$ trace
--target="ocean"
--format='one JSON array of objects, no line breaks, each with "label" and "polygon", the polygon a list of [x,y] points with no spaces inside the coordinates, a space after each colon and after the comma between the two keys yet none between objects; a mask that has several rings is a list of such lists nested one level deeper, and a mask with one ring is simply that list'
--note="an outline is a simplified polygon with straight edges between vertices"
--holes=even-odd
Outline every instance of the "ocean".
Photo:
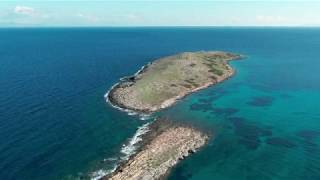
[{"label": "ocean", "polygon": [[[135,142],[140,141],[139,135],[148,130],[146,124],[159,116],[168,117],[175,121],[189,123],[212,134],[212,138],[206,147],[183,161],[170,172],[169,180],[199,179],[240,180],[302,180],[320,180],[320,76],[318,71],[320,64],[318,54],[320,47],[320,28],[308,28],[198,27],[137,27],[128,28],[0,28],[0,179],[10,180],[67,179],[95,179],[112,170],[117,163],[126,159],[135,149]],[[235,76],[225,82],[190,95],[179,101],[173,106],[151,116],[142,116],[121,111],[111,106],[104,97],[108,90],[122,77],[133,74],[150,61],[165,56],[185,51],[199,51],[202,50],[221,50],[243,54],[247,58],[230,63],[236,70]]]}]

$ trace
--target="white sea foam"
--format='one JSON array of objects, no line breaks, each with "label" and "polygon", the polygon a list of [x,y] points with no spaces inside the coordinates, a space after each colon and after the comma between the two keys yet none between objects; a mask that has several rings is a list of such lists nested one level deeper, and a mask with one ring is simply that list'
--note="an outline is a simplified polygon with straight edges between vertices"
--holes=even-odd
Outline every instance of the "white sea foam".
[{"label": "white sea foam", "polygon": [[105,170],[101,169],[92,173],[90,179],[93,180],[98,180],[107,175],[115,171],[117,167],[117,165],[115,165],[112,169],[108,170]]},{"label": "white sea foam", "polygon": [[116,157],[109,157],[111,158],[107,158],[103,160],[104,162],[109,161],[117,161],[119,159]]},{"label": "white sea foam", "polygon": [[133,75],[136,76],[145,69],[145,68],[151,64],[150,62],[148,63],[146,63],[148,64],[143,66]]},{"label": "white sea foam", "polygon": [[[125,109],[115,105],[114,104],[110,102],[109,97],[108,99],[110,91],[116,87],[119,83],[117,83],[113,85],[107,92],[104,96],[104,97],[109,104],[115,108],[120,110],[123,111],[128,112],[129,115],[138,114],[138,113],[132,110]],[[135,76],[136,76],[142,71],[149,65],[152,63],[149,62],[148,64],[141,67],[134,75]],[[123,80],[127,77],[122,77],[124,78],[120,78],[120,81],[125,81]]]},{"label": "white sea foam", "polygon": [[109,94],[111,91],[111,90],[115,88],[119,83],[117,83],[113,85],[110,89],[104,96],[105,99],[107,103],[108,103],[113,107],[119,110],[126,112],[130,115],[130,114],[132,115],[133,113],[137,113],[136,112],[131,110],[125,109],[115,105],[116,104],[111,103],[109,99]]},{"label": "white sea foam", "polygon": [[134,116],[138,114],[137,112],[128,112],[129,117],[130,116]]},{"label": "white sea foam", "polygon": [[[120,156],[120,161],[117,162],[112,169],[107,170],[101,169],[91,173],[90,178],[92,180],[98,180],[107,175],[115,171],[118,166],[119,163],[123,161],[128,160],[131,155],[136,152],[137,148],[138,148],[137,144],[142,141],[142,140],[141,136],[149,131],[150,131],[149,126],[150,123],[146,123],[138,128],[136,132],[126,145],[125,143],[120,151],[122,154],[121,158]],[[105,161],[114,161],[119,159],[114,157],[112,158],[105,159]]]},{"label": "white sea foam", "polygon": [[140,114],[139,116],[140,120],[148,120],[152,118],[151,114]]},{"label": "white sea foam", "polygon": [[150,118],[150,114],[142,113],[136,111],[123,108],[116,105],[111,102],[110,102],[109,98],[109,94],[113,88],[117,86],[120,83],[116,83],[116,84],[112,86],[108,92],[104,95],[104,97],[107,103],[108,103],[113,107],[121,111],[125,112],[129,115],[132,116],[139,115],[141,120],[151,119]]},{"label": "white sea foam", "polygon": [[140,126],[134,135],[127,144],[124,144],[120,152],[125,155],[124,156],[120,158],[126,160],[134,153],[136,153],[135,152],[137,148],[137,143],[138,143],[143,140],[142,139],[141,136],[149,131],[149,126],[148,128],[149,123],[147,123],[142,126]]},{"label": "white sea foam", "polygon": [[[127,144],[124,144],[120,151],[122,154],[121,158],[120,156],[120,161],[111,169],[107,170],[101,169],[91,173],[91,180],[98,180],[107,175],[115,171],[118,165],[121,161],[128,160],[128,159],[132,154],[136,152],[137,148],[137,144],[142,140],[141,136],[151,130],[147,126],[151,123],[147,123],[139,127],[134,135]],[[110,102],[109,97],[109,93],[120,83],[115,83],[110,89],[104,96],[104,99],[105,97],[107,103],[108,103],[113,107],[121,111],[127,112],[130,116],[136,115],[140,115],[139,116],[141,120],[146,120],[151,118],[150,114],[139,113],[135,111],[123,108],[120,107]],[[151,64],[149,63],[145,66],[142,66],[133,76],[137,76],[140,72],[144,70],[147,65]],[[107,158],[109,159],[105,159],[105,161],[114,160],[118,159],[116,158]],[[126,77],[122,78],[120,78],[120,81],[124,81]]]}]

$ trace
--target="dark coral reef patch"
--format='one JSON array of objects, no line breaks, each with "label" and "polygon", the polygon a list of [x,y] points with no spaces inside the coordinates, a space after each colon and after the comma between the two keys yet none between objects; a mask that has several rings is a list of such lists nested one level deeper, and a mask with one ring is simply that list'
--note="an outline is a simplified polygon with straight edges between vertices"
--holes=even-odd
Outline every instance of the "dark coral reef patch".
[{"label": "dark coral reef patch", "polygon": [[228,116],[233,115],[239,111],[238,109],[234,108],[213,108],[211,112],[219,115],[223,115]]},{"label": "dark coral reef patch", "polygon": [[258,148],[261,143],[261,139],[260,138],[264,136],[271,136],[272,134],[272,132],[270,128],[266,127],[260,127],[250,123],[245,119],[240,117],[230,117],[232,118],[228,118],[232,123],[234,126],[234,130],[237,136],[239,136],[239,143],[243,144],[245,146],[249,149],[254,150]]},{"label": "dark coral reef patch", "polygon": [[206,112],[211,110],[212,108],[212,104],[210,103],[195,103],[190,106],[190,110],[195,111],[199,111]]},{"label": "dark coral reef patch", "polygon": [[252,98],[249,102],[246,103],[249,105],[259,107],[263,107],[272,105],[272,104],[274,100],[274,98],[269,96],[258,96],[260,97],[256,97]]},{"label": "dark coral reef patch", "polygon": [[296,144],[295,144],[291,141],[288,139],[280,137],[271,137],[273,138],[268,138],[266,141],[267,144],[279,147],[292,148],[296,147]]},{"label": "dark coral reef patch", "polygon": [[226,116],[230,116],[233,115],[239,111],[238,109],[229,107],[224,108],[220,107],[213,107],[215,106],[211,103],[214,101],[214,98],[210,97],[208,98],[202,98],[197,100],[199,101],[195,103],[190,105],[190,110],[194,111],[209,112],[213,114]]},{"label": "dark coral reef patch", "polygon": [[303,130],[299,131],[295,134],[298,136],[305,139],[305,140],[309,141],[313,141],[315,138],[320,137],[320,131],[310,130]]},{"label": "dark coral reef patch", "polygon": [[319,150],[319,149],[318,145],[316,141],[320,136],[320,131],[312,130],[305,129],[307,130],[302,130],[297,132],[296,134],[297,136],[302,138],[303,140],[302,144],[304,149],[308,154],[314,156],[312,155],[318,154]]}]

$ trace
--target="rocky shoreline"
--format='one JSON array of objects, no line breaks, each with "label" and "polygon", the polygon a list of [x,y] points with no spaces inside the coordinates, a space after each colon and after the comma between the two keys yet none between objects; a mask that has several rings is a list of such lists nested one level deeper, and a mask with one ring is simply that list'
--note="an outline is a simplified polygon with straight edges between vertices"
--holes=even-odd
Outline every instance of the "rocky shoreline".
[{"label": "rocky shoreline", "polygon": [[183,159],[197,151],[206,144],[210,136],[186,124],[178,124],[166,119],[158,119],[149,126],[150,131],[143,135],[143,140],[140,145],[140,148],[136,154],[131,156],[128,160],[119,165],[117,169],[112,173],[102,179],[120,180],[153,179],[160,179],[164,177],[169,173],[170,169]]},{"label": "rocky shoreline", "polygon": [[[151,113],[168,107],[174,104],[177,100],[181,99],[189,94],[199,90],[204,89],[210,86],[221,82],[229,78],[234,74],[234,69],[227,63],[231,60],[240,59],[244,56],[218,51],[206,52],[184,53],[159,59],[142,67],[139,71],[132,76],[121,78],[120,82],[113,86],[105,96],[109,103],[121,109],[144,113]],[[172,71],[177,71],[178,76],[174,79],[175,76],[166,76],[166,73],[172,73]],[[144,97],[140,94],[147,94],[151,94],[150,97]],[[204,77],[198,77],[199,73]],[[150,80],[150,77],[157,77]],[[179,63],[172,64],[172,62],[177,62]],[[193,68],[196,66],[201,68]],[[171,70],[173,66],[175,69]],[[155,102],[152,98],[156,99]],[[148,103],[149,100],[152,103]]]}]

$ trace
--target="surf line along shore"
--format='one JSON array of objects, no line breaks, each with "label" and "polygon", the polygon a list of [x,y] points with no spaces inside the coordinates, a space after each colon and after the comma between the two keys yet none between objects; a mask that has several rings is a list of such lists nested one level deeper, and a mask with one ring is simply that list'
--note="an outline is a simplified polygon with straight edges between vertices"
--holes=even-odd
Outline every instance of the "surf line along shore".
[{"label": "surf line along shore", "polygon": [[[228,63],[231,60],[243,58],[242,56],[230,53],[218,51],[211,51],[207,52],[202,51],[198,52],[186,52],[175,55],[162,58],[154,61],[145,66],[133,76],[123,78],[118,84],[114,85],[107,95],[108,101],[114,106],[136,112],[141,113],[151,113],[169,107],[178,100],[191,93],[223,81],[233,75],[234,71]],[[164,119],[158,119],[149,125],[150,131],[142,136],[143,141],[138,152],[130,157],[128,161],[122,162],[114,172],[104,177],[103,179],[123,180],[126,179],[162,179],[167,175],[171,168],[175,166],[178,162],[193,153],[206,144],[209,138],[209,135],[193,127],[183,124],[176,124]]]},{"label": "surf line along shore", "polygon": [[126,161],[120,164],[114,172],[104,177],[103,179],[122,180],[137,180],[143,179],[147,180],[164,179],[169,173],[171,168],[175,166],[179,161],[199,150],[202,146],[206,144],[209,138],[209,135],[200,131],[193,127],[183,124],[179,124],[170,120],[162,118],[163,119],[158,119],[149,125],[149,131],[142,136],[143,141],[141,143],[137,153],[133,155]]}]

